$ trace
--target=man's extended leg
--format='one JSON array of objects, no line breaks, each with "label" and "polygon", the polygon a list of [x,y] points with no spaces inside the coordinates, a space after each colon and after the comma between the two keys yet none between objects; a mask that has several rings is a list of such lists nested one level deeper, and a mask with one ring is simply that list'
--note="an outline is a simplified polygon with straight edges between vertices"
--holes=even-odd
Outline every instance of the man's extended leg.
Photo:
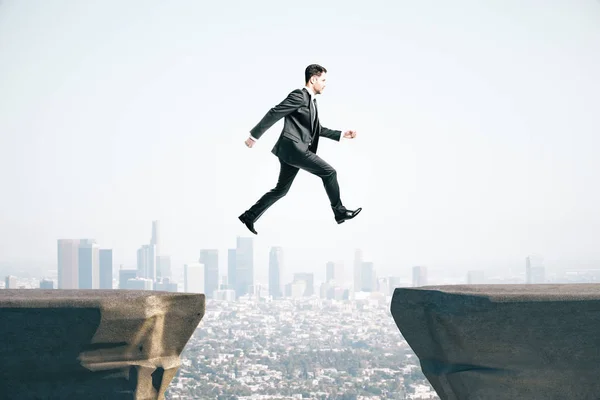
[{"label": "man's extended leg", "polygon": [[278,200],[285,196],[289,190],[299,170],[298,168],[290,165],[280,160],[280,171],[277,183],[275,187],[261,197],[252,207],[242,214],[239,218],[253,233],[257,234],[253,227],[253,225],[267,209],[271,206]]},{"label": "man's extended leg", "polygon": [[325,189],[329,198],[331,207],[338,224],[357,215],[361,209],[354,211],[347,210],[343,205],[341,199],[339,186],[337,178],[337,172],[334,168],[313,152],[307,150],[305,157],[299,160],[289,163],[293,166],[304,170],[322,178]]}]

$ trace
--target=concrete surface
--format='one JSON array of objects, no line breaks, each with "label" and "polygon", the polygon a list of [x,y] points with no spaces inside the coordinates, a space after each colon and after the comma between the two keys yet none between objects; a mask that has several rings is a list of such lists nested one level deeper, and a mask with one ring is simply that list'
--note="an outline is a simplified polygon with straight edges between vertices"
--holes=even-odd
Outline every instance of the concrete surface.
[{"label": "concrete surface", "polygon": [[205,314],[205,298],[203,294],[194,294],[148,291],[110,290],[54,290],[10,289],[0,291],[0,399],[162,399],[169,384],[180,366],[180,353]]},{"label": "concrete surface", "polygon": [[600,399],[600,290],[600,284],[549,284],[545,285],[478,285],[432,286],[395,289],[391,304],[391,313],[401,333],[420,360],[422,370],[442,400],[505,400]]}]

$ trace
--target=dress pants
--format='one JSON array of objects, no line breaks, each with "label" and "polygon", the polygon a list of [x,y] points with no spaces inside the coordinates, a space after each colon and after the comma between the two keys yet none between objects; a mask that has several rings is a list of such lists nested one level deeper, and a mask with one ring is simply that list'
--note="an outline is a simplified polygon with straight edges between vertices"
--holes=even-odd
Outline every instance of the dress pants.
[{"label": "dress pants", "polygon": [[320,177],[327,193],[334,215],[338,215],[342,213],[346,210],[342,204],[336,170],[312,151],[307,150],[303,157],[284,162],[280,158],[280,172],[276,186],[260,198],[245,214],[254,222],[271,206],[278,200],[285,196],[289,190],[299,170],[301,169]]}]

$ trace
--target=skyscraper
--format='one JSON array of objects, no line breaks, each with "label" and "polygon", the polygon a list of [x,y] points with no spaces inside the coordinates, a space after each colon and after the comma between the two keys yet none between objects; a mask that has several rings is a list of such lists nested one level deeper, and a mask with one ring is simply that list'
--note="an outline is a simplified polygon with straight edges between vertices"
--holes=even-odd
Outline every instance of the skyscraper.
[{"label": "skyscraper", "polygon": [[137,250],[137,277],[144,278],[146,278],[146,273],[148,261],[147,260],[148,254],[147,247],[148,246],[144,245]]},{"label": "skyscraper", "polygon": [[377,280],[374,268],[373,262],[364,262],[363,260],[361,270],[361,280],[362,282],[361,287],[361,291],[370,292],[377,291]]},{"label": "skyscraper", "polygon": [[326,281],[324,282],[329,282],[335,279],[335,263],[331,261],[330,261],[326,263]]},{"label": "skyscraper", "polygon": [[269,295],[274,299],[282,297],[281,281],[281,277],[283,265],[283,248],[275,246],[270,249],[269,262]]},{"label": "skyscraper", "polygon": [[153,281],[156,280],[156,248],[154,244],[144,245],[138,249],[137,255],[138,277],[143,278],[149,279]]},{"label": "skyscraper", "polygon": [[17,279],[15,276],[9,275],[5,277],[5,289],[17,289]]},{"label": "skyscraper", "polygon": [[157,256],[161,255],[160,250],[160,225],[158,220],[156,220],[152,222],[152,235],[150,244],[155,246],[155,250],[156,256]]},{"label": "skyscraper", "polygon": [[254,258],[253,255],[253,238],[249,237],[237,237],[236,258],[235,288],[237,297],[247,294],[250,286],[254,284],[253,263]]},{"label": "skyscraper", "polygon": [[58,263],[57,267],[58,273],[58,280],[57,285],[59,289],[78,289],[79,283],[79,267],[78,263],[79,251],[79,240],[67,239],[59,239],[57,245],[57,258]]},{"label": "skyscraper", "polygon": [[204,282],[205,288],[204,292],[207,298],[213,298],[213,291],[218,290],[219,278],[219,264],[218,249],[203,249],[200,253],[200,263],[204,265]]},{"label": "skyscraper", "polygon": [[112,249],[100,249],[99,252],[99,289],[112,289],[113,263],[113,258]]},{"label": "skyscraper", "polygon": [[326,263],[326,282],[336,281],[337,283],[341,283],[343,279],[343,266],[342,262],[336,262],[330,261]]},{"label": "skyscraper", "polygon": [[99,247],[94,239],[82,239],[79,244],[78,259],[79,289],[99,289]]}]

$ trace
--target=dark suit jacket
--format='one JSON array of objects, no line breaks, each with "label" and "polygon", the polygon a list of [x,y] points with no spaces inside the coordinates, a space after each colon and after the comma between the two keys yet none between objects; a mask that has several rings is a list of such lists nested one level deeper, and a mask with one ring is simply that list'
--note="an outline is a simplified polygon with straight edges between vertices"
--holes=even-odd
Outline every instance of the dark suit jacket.
[{"label": "dark suit jacket", "polygon": [[332,130],[321,126],[317,116],[313,127],[311,122],[310,95],[306,89],[296,89],[290,93],[281,103],[270,109],[262,119],[250,132],[252,136],[259,140],[263,133],[279,120],[284,117],[284,126],[278,140],[272,149],[272,153],[284,161],[288,160],[296,159],[306,153],[307,149],[316,154],[319,136],[323,136],[333,140],[339,141],[341,138],[341,130]]}]

